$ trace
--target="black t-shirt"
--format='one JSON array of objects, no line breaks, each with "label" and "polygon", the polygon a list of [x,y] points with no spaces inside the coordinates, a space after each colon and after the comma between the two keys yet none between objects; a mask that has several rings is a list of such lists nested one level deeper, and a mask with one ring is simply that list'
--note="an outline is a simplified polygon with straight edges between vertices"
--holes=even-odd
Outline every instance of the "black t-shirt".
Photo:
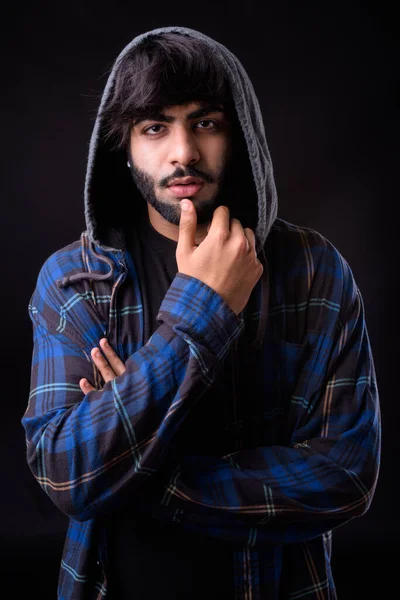
[{"label": "black t-shirt", "polygon": [[[185,532],[172,524],[162,524],[148,516],[135,513],[130,509],[126,509],[113,516],[107,523],[109,600],[150,600],[161,598],[165,600],[194,600],[234,598],[233,554],[231,545],[221,540],[204,535]],[[128,247],[132,254],[139,278],[143,301],[145,332],[146,341],[160,325],[156,319],[162,301],[177,272],[176,251],[177,243],[157,232],[151,224],[146,210],[141,214],[136,228],[128,238]],[[203,395],[192,409],[173,442],[177,452],[219,456],[235,450],[229,444],[228,434],[224,430],[225,412],[228,408],[232,373],[226,362],[220,368],[214,385]]]}]

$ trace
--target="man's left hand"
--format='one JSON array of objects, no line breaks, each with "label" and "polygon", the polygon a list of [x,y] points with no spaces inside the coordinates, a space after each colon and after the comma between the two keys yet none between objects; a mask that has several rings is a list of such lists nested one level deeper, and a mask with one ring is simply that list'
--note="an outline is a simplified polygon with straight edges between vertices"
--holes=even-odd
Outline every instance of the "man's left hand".
[{"label": "man's left hand", "polygon": [[[101,353],[100,349],[96,347],[92,349],[91,354],[92,358],[102,377],[105,383],[124,373],[126,369],[125,365],[112,348],[105,337],[100,340],[100,346],[105,356]],[[85,394],[96,389],[89,383],[87,379],[82,378],[79,383],[81,390]]]}]

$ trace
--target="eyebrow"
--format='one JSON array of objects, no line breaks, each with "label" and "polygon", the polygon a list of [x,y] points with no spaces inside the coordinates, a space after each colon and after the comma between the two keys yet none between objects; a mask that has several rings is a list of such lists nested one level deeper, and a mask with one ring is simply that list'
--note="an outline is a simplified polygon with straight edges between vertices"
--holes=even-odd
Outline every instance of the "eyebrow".
[{"label": "eyebrow", "polygon": [[[173,123],[177,117],[165,115],[163,112],[155,111],[139,117],[133,120],[133,126],[136,126],[140,123],[147,120],[154,120],[169,123]],[[219,112],[224,113],[222,105],[215,104],[202,107],[188,114],[186,118],[188,120],[206,116],[213,112]]]}]

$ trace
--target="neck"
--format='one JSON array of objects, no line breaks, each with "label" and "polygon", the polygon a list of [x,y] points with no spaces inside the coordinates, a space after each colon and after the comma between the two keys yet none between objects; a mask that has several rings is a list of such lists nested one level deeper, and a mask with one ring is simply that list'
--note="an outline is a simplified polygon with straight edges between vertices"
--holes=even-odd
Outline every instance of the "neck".
[{"label": "neck", "polygon": [[[179,225],[174,225],[162,217],[155,208],[148,204],[147,204],[149,219],[151,224],[156,231],[162,235],[176,242],[179,240]],[[207,235],[207,229],[208,223],[206,223],[197,225],[195,237],[195,244],[198,245],[204,240]]]}]

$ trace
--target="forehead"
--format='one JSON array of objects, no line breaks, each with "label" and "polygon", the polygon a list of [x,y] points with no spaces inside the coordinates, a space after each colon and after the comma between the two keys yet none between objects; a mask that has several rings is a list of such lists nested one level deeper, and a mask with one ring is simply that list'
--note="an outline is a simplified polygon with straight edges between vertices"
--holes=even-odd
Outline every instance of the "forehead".
[{"label": "forehead", "polygon": [[133,121],[133,125],[136,125],[143,121],[152,119],[168,121],[172,123],[178,118],[188,119],[201,117],[209,114],[213,112],[218,112],[225,116],[224,108],[222,104],[203,101],[192,101],[186,103],[171,105],[148,107],[143,107],[137,114]]},{"label": "forehead", "polygon": [[223,113],[224,108],[222,104],[213,103],[204,101],[194,101],[181,104],[169,105],[161,107],[161,111],[166,113],[175,114],[189,114],[200,109],[207,110],[211,112],[216,111],[222,111]]}]

